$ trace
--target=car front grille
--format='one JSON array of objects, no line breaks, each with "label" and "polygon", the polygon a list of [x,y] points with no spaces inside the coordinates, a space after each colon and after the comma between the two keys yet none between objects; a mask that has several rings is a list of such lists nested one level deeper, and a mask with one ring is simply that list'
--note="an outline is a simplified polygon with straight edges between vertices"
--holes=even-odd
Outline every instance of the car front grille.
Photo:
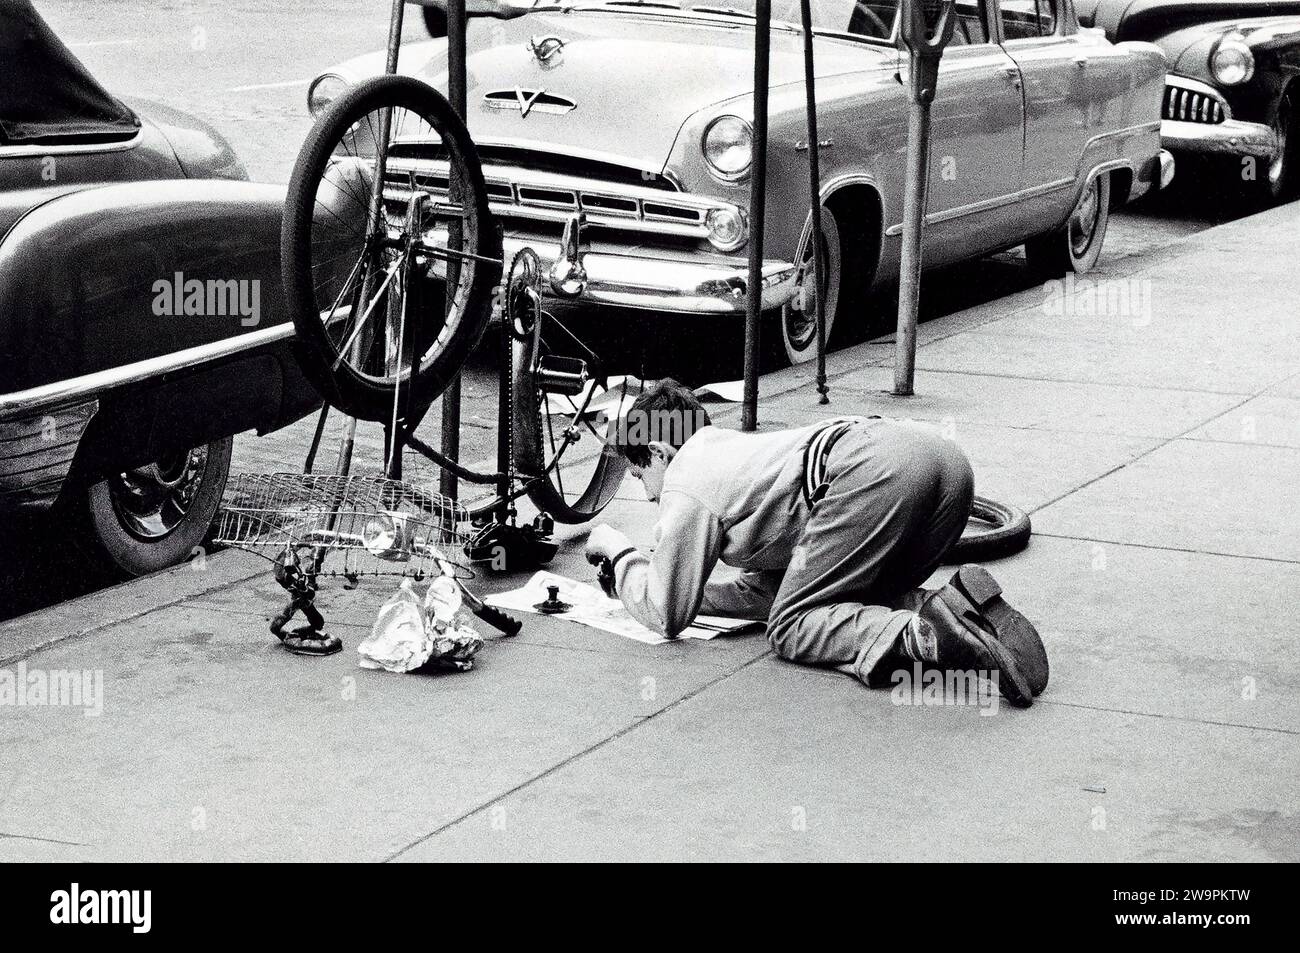
[{"label": "car front grille", "polygon": [[[691,245],[709,237],[708,213],[715,208],[735,208],[724,202],[679,192],[666,180],[644,181],[635,170],[612,181],[604,176],[597,178],[502,162],[500,155],[485,155],[483,171],[492,212],[506,221],[506,227],[558,235],[567,219],[581,211],[589,227],[616,240],[617,232],[638,243],[650,237],[656,244]],[[445,201],[449,191],[449,168],[446,159],[410,156],[395,150],[388,160],[384,193],[391,213],[401,214],[413,187],[428,193],[435,202]]]},{"label": "car front grille", "polygon": [[1227,118],[1223,106],[1214,96],[1196,90],[1170,85],[1165,90],[1162,115],[1164,119],[1209,124],[1220,124]]}]

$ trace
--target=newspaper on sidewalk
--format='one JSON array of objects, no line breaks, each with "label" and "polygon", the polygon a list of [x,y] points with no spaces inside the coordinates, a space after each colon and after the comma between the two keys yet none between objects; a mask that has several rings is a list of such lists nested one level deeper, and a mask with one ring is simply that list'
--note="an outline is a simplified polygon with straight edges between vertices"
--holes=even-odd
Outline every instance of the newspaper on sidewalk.
[{"label": "newspaper on sidewalk", "polygon": [[[488,604],[507,610],[537,612],[536,606],[548,598],[547,586],[558,586],[560,600],[570,604],[572,608],[556,616],[651,645],[664,643],[670,640],[640,624],[630,615],[619,600],[607,597],[598,587],[540,570],[533,575],[523,587],[485,598]],[[764,624],[758,620],[747,620],[701,615],[689,627],[679,634],[679,638],[709,640],[719,635],[736,634],[753,631]]]}]

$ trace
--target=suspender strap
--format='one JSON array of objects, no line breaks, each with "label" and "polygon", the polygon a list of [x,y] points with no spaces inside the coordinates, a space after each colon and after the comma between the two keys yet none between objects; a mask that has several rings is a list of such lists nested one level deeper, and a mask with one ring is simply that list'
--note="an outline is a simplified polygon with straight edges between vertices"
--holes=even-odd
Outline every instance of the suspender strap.
[{"label": "suspender strap", "polygon": [[851,427],[851,421],[836,421],[817,431],[806,446],[804,452],[802,492],[806,503],[810,508],[823,497],[827,489],[826,463],[830,453],[837,440]]}]

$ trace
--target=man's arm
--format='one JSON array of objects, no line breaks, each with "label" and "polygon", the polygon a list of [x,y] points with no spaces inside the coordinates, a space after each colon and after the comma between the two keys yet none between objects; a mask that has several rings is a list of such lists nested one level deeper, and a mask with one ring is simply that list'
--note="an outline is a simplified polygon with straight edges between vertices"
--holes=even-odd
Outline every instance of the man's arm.
[{"label": "man's arm", "polygon": [[736,574],[728,573],[723,579],[711,578],[705,587],[703,599],[698,611],[702,614],[763,621],[767,619],[784,574],[782,570],[749,571]]},{"label": "man's arm", "polygon": [[645,626],[670,638],[676,637],[691,621],[699,611],[707,580],[717,562],[722,542],[722,530],[719,518],[694,497],[677,491],[667,491],[661,499],[660,518],[655,528],[656,548],[652,559],[635,550],[618,559],[614,567],[616,591],[630,615]]}]

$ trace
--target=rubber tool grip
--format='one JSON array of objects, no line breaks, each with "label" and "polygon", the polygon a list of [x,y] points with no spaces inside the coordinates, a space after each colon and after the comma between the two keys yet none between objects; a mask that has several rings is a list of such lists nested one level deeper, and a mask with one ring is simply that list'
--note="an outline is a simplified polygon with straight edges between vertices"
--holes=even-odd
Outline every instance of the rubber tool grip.
[{"label": "rubber tool grip", "polygon": [[522,623],[517,619],[487,604],[484,604],[473,610],[475,615],[482,620],[500,631],[507,636],[515,636],[522,630]]}]

